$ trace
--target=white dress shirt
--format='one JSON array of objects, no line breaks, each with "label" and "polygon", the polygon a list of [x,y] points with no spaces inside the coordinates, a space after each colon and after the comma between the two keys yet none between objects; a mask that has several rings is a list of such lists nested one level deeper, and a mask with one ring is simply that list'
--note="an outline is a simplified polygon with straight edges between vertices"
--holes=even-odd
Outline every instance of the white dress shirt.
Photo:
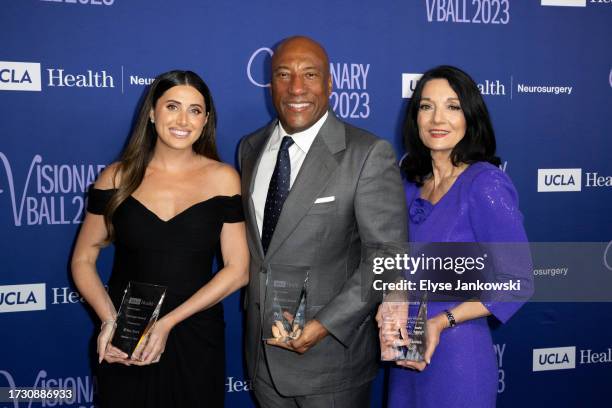
[{"label": "white dress shirt", "polygon": [[[288,135],[279,121],[270,138],[265,148],[256,173],[252,197],[260,238],[261,236],[263,223],[265,203],[271,178],[276,164],[276,161],[282,138]],[[289,148],[289,152],[291,167],[290,189],[294,182],[308,152],[315,138],[328,116],[327,111],[316,123],[306,130],[290,135],[294,142]]]}]

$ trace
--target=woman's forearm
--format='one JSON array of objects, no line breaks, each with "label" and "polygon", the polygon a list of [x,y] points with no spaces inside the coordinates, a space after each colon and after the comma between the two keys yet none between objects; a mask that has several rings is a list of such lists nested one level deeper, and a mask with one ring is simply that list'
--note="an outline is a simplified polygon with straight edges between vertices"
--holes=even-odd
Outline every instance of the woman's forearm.
[{"label": "woman's forearm", "polygon": [[249,278],[247,268],[237,265],[229,264],[215,274],[213,278],[182,304],[164,316],[164,320],[168,321],[172,327],[196,313],[209,308],[213,306],[234,292],[247,284]]},{"label": "woman's forearm", "polygon": [[73,279],[78,290],[81,295],[94,310],[102,322],[103,321],[115,320],[117,314],[114,306],[96,270],[95,264],[88,261],[80,260],[73,260],[71,266]]}]

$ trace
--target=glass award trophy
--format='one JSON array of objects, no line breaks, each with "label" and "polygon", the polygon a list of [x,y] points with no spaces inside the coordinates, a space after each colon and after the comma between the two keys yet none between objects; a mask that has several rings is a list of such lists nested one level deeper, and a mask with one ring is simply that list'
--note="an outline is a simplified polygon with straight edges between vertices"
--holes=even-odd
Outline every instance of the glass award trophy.
[{"label": "glass award trophy", "polygon": [[308,292],[308,268],[300,267],[277,266],[271,265],[267,276],[266,295],[264,309],[263,340],[275,340],[283,342],[298,338],[301,334],[306,320],[306,311]]},{"label": "glass award trophy", "polygon": [[131,356],[139,345],[145,346],[148,334],[157,320],[166,292],[166,287],[144,283],[130,281],[126,287],[116,320],[116,326],[111,343],[114,346]]},{"label": "glass award trophy", "polygon": [[381,342],[381,360],[386,361],[393,361],[406,360],[419,362],[424,361],[424,355],[426,347],[427,309],[427,293],[425,293],[420,301],[409,301],[406,299],[398,302],[397,298],[392,301],[385,300],[386,305],[384,305],[382,315],[383,320]]}]

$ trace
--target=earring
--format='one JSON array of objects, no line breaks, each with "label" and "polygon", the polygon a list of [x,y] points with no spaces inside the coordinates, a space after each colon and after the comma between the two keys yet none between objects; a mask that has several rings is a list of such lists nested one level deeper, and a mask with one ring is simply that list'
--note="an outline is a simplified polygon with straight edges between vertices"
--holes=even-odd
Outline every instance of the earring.
[{"label": "earring", "polygon": [[153,125],[155,122],[153,118],[150,118],[150,121]]}]

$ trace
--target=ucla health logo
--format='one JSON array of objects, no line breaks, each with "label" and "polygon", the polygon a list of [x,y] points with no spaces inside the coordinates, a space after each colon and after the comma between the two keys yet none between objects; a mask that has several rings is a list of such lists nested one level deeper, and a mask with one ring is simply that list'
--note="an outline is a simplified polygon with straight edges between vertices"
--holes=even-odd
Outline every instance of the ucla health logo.
[{"label": "ucla health logo", "polygon": [[[582,175],[582,169],[577,168],[571,169],[538,169],[538,192],[569,192],[582,191],[583,178]],[[596,188],[601,187],[605,188],[612,187],[612,176],[604,175],[593,171],[585,172],[584,183],[584,188]]]},{"label": "ucla health logo", "polygon": [[575,345],[570,347],[561,347],[551,348],[533,349],[533,365],[532,369],[534,372],[539,371],[544,371],[566,369],[574,369],[576,366],[576,349]]},{"label": "ucla health logo", "polygon": [[538,169],[538,192],[566,192],[581,191],[582,171],[580,168],[574,168],[572,169]]},{"label": "ucla health logo", "polygon": [[57,225],[76,224],[81,223],[84,211],[84,195],[86,190],[95,180],[105,165],[82,164],[45,164],[42,156],[38,154],[34,156],[28,169],[23,187],[19,189],[15,182],[11,165],[6,155],[0,151],[0,168],[4,169],[6,184],[0,176],[0,202],[8,198],[12,209],[12,213],[15,226]]},{"label": "ucla health logo", "polygon": [[[575,369],[577,361],[577,351],[575,346],[569,346],[567,347],[559,347],[551,348],[533,349],[533,371],[544,371],[568,369]],[[590,364],[607,364],[612,363],[612,348],[608,347],[607,349],[598,351],[590,349],[579,349],[580,355],[579,365]]]},{"label": "ucla health logo", "polygon": [[[46,77],[45,86],[51,88],[115,88],[115,79],[111,73],[105,69],[99,71],[90,69],[83,71],[76,72],[67,70],[63,68],[46,68],[45,73]],[[41,64],[32,62],[22,62],[0,61],[0,90],[13,91],[42,91],[42,81]],[[123,90],[123,82],[121,86]]]},{"label": "ucla health logo", "polygon": [[0,286],[0,313],[45,310],[46,308],[46,285],[43,283],[36,283],[38,284],[8,285]]},{"label": "ucla health logo", "polygon": [[41,68],[40,63],[28,62],[22,62],[0,61],[0,90],[13,91],[41,91]]}]

